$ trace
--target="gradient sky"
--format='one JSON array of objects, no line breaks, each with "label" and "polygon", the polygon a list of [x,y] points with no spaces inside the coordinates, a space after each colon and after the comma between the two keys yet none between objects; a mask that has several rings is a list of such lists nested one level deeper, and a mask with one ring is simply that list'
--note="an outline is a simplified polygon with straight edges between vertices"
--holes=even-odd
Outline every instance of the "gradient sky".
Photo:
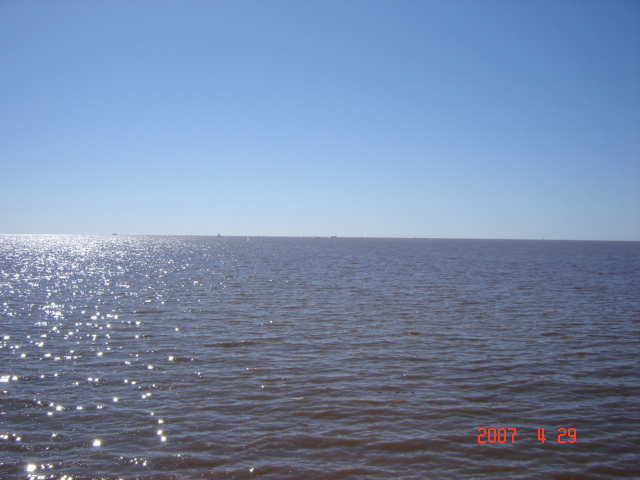
[{"label": "gradient sky", "polygon": [[594,1],[350,1],[5,1],[0,2],[0,233],[40,233],[349,236],[640,240],[640,1]]}]

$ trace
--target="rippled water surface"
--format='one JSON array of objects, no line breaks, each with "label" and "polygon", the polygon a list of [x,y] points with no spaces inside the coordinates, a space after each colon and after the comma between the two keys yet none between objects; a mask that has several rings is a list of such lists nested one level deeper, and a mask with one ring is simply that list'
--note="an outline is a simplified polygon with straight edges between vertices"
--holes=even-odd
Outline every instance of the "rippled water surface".
[{"label": "rippled water surface", "polygon": [[[396,239],[322,239],[178,237],[6,236],[0,238],[0,477],[39,479],[247,479],[463,479],[585,479],[640,478],[640,247],[639,243]],[[492,443],[478,444],[479,428],[518,429]],[[576,442],[558,443],[558,428],[575,429]],[[545,428],[545,443],[538,439],[538,428]]]}]

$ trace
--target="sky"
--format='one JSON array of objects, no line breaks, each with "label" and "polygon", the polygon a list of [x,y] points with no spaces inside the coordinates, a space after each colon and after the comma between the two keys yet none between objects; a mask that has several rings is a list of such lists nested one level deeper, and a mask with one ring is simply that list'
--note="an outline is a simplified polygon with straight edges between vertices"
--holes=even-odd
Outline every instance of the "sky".
[{"label": "sky", "polygon": [[375,0],[83,1],[0,1],[0,234],[76,234],[237,235],[614,240],[640,240],[640,1]]}]

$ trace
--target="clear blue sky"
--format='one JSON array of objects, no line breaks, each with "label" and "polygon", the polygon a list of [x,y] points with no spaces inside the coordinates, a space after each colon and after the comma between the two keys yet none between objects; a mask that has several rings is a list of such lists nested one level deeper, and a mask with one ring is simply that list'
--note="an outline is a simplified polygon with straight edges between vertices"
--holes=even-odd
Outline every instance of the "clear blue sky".
[{"label": "clear blue sky", "polygon": [[597,1],[349,1],[4,1],[0,2],[0,233],[306,235],[640,240],[640,2],[635,0]]}]

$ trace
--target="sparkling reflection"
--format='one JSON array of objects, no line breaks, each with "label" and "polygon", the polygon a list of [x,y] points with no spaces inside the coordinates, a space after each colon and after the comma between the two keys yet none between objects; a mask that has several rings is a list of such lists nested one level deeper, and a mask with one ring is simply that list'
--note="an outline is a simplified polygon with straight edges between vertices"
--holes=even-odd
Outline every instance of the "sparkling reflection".
[{"label": "sparkling reflection", "polygon": [[[543,245],[522,243],[267,239],[238,243],[231,239],[123,237],[0,236],[1,390],[2,431],[0,441],[3,468],[49,479],[89,478],[93,471],[109,472],[109,478],[242,478],[268,470],[274,478],[320,478],[326,468],[337,479],[351,468],[364,478],[496,478],[544,478],[553,466],[571,465],[578,477],[587,477],[599,458],[610,458],[621,477],[630,467],[613,449],[632,450],[629,439],[639,424],[626,413],[637,407],[631,384],[637,380],[636,349],[640,254],[624,245]],[[599,432],[601,444],[582,443],[572,450],[545,450],[545,466],[537,468],[540,451],[533,447],[499,451],[501,455],[470,447],[468,433],[481,426],[510,424],[515,418],[524,429],[543,421]],[[492,472],[474,471],[474,464],[485,462],[499,469]],[[441,475],[447,467],[456,476]]]}]

